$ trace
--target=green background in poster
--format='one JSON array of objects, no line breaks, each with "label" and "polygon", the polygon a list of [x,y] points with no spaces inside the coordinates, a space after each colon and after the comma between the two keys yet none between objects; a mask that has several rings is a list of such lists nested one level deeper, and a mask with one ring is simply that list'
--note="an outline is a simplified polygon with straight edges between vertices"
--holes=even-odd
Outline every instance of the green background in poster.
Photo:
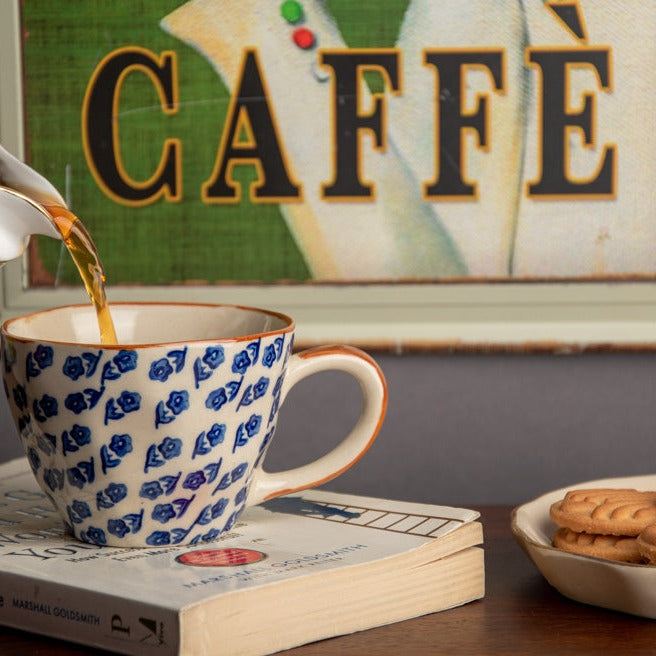
[{"label": "green background in poster", "polygon": [[[214,282],[290,282],[307,280],[310,275],[301,255],[289,233],[277,205],[251,205],[246,194],[239,205],[205,205],[201,199],[201,186],[212,172],[229,101],[227,89],[203,57],[159,28],[159,20],[183,2],[179,0],[131,0],[68,2],[48,0],[26,0],[22,9],[28,161],[60,190],[91,233],[105,266],[109,283],[171,284],[193,281]],[[169,49],[178,55],[179,111],[172,115],[163,114],[155,88],[146,75],[130,75],[122,88],[119,122],[121,155],[127,172],[133,180],[147,180],[157,167],[165,138],[178,138],[182,144],[183,200],[178,203],[159,202],[136,208],[119,205],[104,195],[94,180],[85,161],[81,135],[81,112],[85,90],[96,67],[107,54],[124,46],[139,46],[158,54]],[[334,0],[327,3],[349,47],[393,46],[408,0],[379,1]],[[80,280],[70,259],[59,243],[41,237],[38,242],[39,256],[45,270],[40,279],[47,284],[75,284]],[[237,166],[235,175],[245,185],[255,178],[254,166]],[[367,80],[372,87],[381,82],[374,76]]]}]

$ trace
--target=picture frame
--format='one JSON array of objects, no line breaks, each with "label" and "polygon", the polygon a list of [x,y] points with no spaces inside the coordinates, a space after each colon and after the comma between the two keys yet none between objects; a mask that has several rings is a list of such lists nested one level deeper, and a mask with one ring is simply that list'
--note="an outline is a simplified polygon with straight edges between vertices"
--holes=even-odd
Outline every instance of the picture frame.
[{"label": "picture frame", "polygon": [[[194,300],[269,307],[292,315],[296,319],[299,343],[348,342],[368,348],[390,350],[397,353],[424,351],[522,351],[576,352],[594,350],[653,350],[656,324],[656,262],[652,247],[646,246],[647,253],[634,270],[620,270],[601,275],[566,270],[555,276],[538,268],[531,274],[505,275],[480,272],[432,277],[413,275],[323,277],[289,280],[279,277],[272,281],[221,279],[210,282],[191,281],[139,284],[139,279],[112,284],[113,271],[108,269],[108,300]],[[33,152],[37,146],[27,118],[25,84],[31,84],[21,36],[25,32],[19,1],[3,0],[0,27],[0,142],[13,154],[32,163],[28,151]],[[28,254],[21,260],[8,263],[2,268],[2,316],[9,316],[45,307],[87,300],[81,288],[67,284],[33,285]],[[535,0],[533,7],[543,9],[545,4],[562,5],[586,18],[586,1],[545,3]],[[330,209],[338,213],[345,207],[336,202]],[[566,32],[553,15],[554,29]],[[594,161],[601,161],[598,147]],[[86,170],[87,185],[93,177]],[[579,39],[586,48],[590,40]],[[106,47],[105,56],[116,48]],[[642,263],[653,259],[651,268]],[[577,41],[570,33],[566,35],[570,41]],[[622,185],[621,169],[617,184]]]}]

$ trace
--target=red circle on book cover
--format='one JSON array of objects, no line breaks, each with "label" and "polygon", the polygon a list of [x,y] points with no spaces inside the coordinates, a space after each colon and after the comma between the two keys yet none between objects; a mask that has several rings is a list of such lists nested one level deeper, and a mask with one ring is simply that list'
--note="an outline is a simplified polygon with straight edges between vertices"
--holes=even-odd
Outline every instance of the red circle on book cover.
[{"label": "red circle on book cover", "polygon": [[208,549],[188,552],[177,557],[176,560],[181,563],[186,565],[202,567],[225,567],[240,566],[254,563],[262,560],[266,558],[266,554],[262,552],[254,550],[238,548],[223,548],[221,549]]}]

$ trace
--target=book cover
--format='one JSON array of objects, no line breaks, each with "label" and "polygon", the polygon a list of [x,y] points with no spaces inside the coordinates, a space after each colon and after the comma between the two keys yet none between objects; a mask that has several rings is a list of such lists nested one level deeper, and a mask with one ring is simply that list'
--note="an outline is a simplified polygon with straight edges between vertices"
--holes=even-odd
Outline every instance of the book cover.
[{"label": "book cover", "polygon": [[125,654],[265,654],[319,639],[393,622],[463,604],[484,595],[483,551],[481,526],[476,512],[464,509],[399,502],[312,490],[250,508],[229,532],[217,541],[193,547],[169,547],[146,549],[117,549],[82,543],[67,535],[49,500],[38,489],[24,459],[0,465],[0,623]]}]

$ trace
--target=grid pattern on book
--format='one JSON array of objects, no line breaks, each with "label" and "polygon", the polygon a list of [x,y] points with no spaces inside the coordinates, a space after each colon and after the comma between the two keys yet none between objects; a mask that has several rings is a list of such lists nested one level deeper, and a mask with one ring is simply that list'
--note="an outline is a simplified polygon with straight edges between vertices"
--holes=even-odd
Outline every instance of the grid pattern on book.
[{"label": "grid pattern on book", "polygon": [[439,537],[465,522],[452,517],[426,514],[413,514],[398,512],[391,512],[386,510],[366,507],[345,506],[332,503],[328,506],[321,502],[306,498],[307,503],[313,504],[314,510],[306,513],[305,516],[317,519],[356,525],[380,530],[431,537]]}]

